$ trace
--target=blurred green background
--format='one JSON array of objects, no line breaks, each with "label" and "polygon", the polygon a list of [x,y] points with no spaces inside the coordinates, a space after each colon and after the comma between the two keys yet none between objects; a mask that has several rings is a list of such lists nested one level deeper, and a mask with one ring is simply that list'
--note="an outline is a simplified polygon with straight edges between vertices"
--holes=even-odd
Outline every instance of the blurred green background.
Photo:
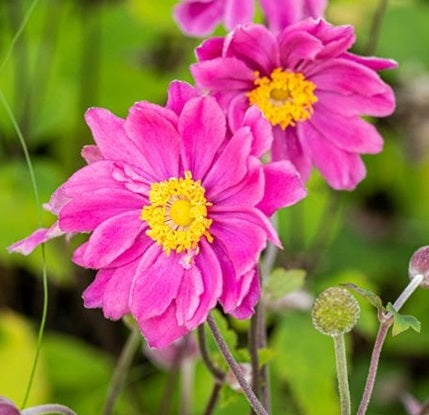
[{"label": "blurred green background", "polygon": [[[174,79],[191,80],[188,68],[193,61],[193,49],[200,41],[183,37],[171,18],[173,0],[46,0],[39,3],[0,76],[0,87],[9,101],[27,141],[35,168],[42,202],[46,202],[54,189],[85,162],[79,157],[81,146],[93,142],[83,119],[84,110],[92,106],[106,107],[122,117],[136,100],[149,100],[161,104],[165,102],[168,84]],[[396,59],[400,65],[398,70],[383,74],[396,90],[398,103],[396,112],[391,118],[375,121],[385,138],[385,148],[382,154],[365,158],[369,175],[354,193],[333,193],[315,173],[309,185],[309,197],[297,206],[279,214],[280,232],[286,249],[278,257],[278,266],[307,269],[306,290],[311,296],[338,282],[352,282],[376,292],[386,301],[393,301],[407,283],[408,260],[415,249],[429,243],[429,49],[429,0],[391,0],[384,19],[377,54]],[[78,241],[67,243],[60,239],[47,245],[50,300],[47,327],[41,358],[29,404],[57,401],[74,408],[80,415],[100,414],[114,365],[128,332],[123,324],[104,320],[100,310],[84,310],[80,295],[94,276],[70,263],[71,252]],[[7,254],[6,247],[37,228],[37,214],[28,172],[16,134],[4,108],[0,109],[0,394],[20,403],[23,398],[35,348],[37,328],[42,309],[41,260],[40,250],[28,257]],[[334,415],[338,413],[332,343],[312,328],[309,312],[282,308],[269,313],[270,351],[265,354],[271,366],[274,414],[307,415]],[[409,332],[387,340],[372,404],[367,414],[406,414],[400,399],[407,390],[421,400],[429,399],[429,293],[420,290],[408,302],[403,312],[415,315],[422,323],[422,333]],[[159,414],[171,373],[161,370],[142,353],[137,354],[116,412],[120,415]],[[362,392],[377,324],[374,308],[362,302],[362,317],[356,330],[348,339],[352,396],[355,408]],[[378,2],[374,0],[330,0],[327,16],[334,23],[355,25],[359,38],[354,51],[365,52],[372,17]],[[0,0],[0,63],[31,2],[27,0]],[[202,363],[197,358],[193,363],[192,414],[202,414],[213,383]],[[217,414],[245,414],[249,412],[242,396],[224,386]],[[223,321],[229,340],[239,348],[245,347],[247,322]],[[178,413],[180,375],[173,392],[171,413]],[[45,212],[43,220],[47,226],[54,218]],[[246,360],[246,353],[236,354]]]}]

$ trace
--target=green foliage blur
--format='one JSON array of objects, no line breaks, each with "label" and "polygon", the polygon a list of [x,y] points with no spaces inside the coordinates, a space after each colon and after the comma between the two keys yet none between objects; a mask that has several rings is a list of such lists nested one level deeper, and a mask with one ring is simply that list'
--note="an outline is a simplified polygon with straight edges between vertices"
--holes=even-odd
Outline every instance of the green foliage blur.
[{"label": "green foliage blur", "polygon": [[[418,247],[429,244],[429,2],[421,0],[391,0],[382,25],[377,55],[398,60],[400,69],[382,75],[395,87],[398,103],[396,113],[388,119],[374,120],[385,139],[385,149],[380,155],[365,157],[368,175],[355,192],[334,193],[315,172],[309,184],[309,197],[301,203],[279,214],[280,234],[286,249],[278,255],[276,268],[306,269],[305,291],[314,297],[325,288],[340,283],[352,283],[378,293],[385,303],[393,302],[408,282],[408,259]],[[34,164],[42,202],[47,202],[52,191],[84,163],[79,154],[82,146],[93,142],[82,117],[87,107],[102,106],[123,117],[134,102],[145,99],[163,105],[169,83],[176,78],[192,82],[188,67],[194,60],[193,49],[200,41],[183,36],[171,18],[174,0],[41,0],[0,75],[0,87],[10,104],[25,137]],[[50,305],[42,354],[29,405],[56,401],[71,407],[81,415],[100,415],[116,359],[129,331],[122,323],[105,321],[99,310],[84,310],[80,294],[94,276],[74,266],[70,260],[72,249],[81,241],[55,241],[47,245]],[[28,172],[18,138],[4,107],[0,109],[0,394],[21,404],[30,372],[42,306],[40,249],[28,257],[7,254],[6,247],[38,228],[38,217]],[[269,313],[269,347],[264,358],[270,363],[273,392],[273,414],[304,415],[335,415],[339,413],[332,340],[319,334],[311,325],[310,312],[276,305]],[[403,310],[422,322],[421,334],[411,331],[386,340],[375,392],[368,414],[406,414],[400,399],[408,391],[422,401],[429,398],[429,292],[417,291]],[[180,375],[170,394],[166,388],[172,373],[160,369],[139,351],[115,412],[119,415],[158,415],[164,400],[172,396],[172,413],[179,414]],[[363,389],[377,324],[375,308],[359,298],[362,308],[360,323],[348,340],[353,408],[357,407]],[[354,50],[364,55],[377,0],[330,0],[327,18],[337,24],[354,24],[359,38]],[[32,1],[28,0],[0,0],[0,64]],[[202,414],[214,382],[200,360],[193,361],[192,414]],[[219,316],[219,320],[238,359],[247,360],[246,337],[247,323]],[[225,386],[215,415],[248,414],[250,410],[242,396]],[[293,271],[294,282],[285,282],[288,291],[301,285],[304,271]],[[52,224],[53,217],[45,212],[41,218],[45,226]],[[209,345],[216,361],[222,362],[214,344]],[[280,279],[275,289],[282,289]]]}]

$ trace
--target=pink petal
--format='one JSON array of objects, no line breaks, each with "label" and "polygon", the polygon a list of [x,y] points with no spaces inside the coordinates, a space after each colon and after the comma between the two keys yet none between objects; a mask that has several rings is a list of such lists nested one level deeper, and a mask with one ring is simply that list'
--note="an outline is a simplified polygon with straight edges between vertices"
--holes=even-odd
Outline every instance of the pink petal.
[{"label": "pink petal", "polygon": [[379,117],[391,115],[395,108],[395,98],[393,90],[387,85],[386,86],[385,92],[380,94],[370,96],[355,94],[345,95],[328,91],[318,91],[317,94],[319,101],[332,112],[346,117],[350,117],[359,115],[374,116]]},{"label": "pink petal", "polygon": [[253,140],[252,145],[251,154],[257,156],[255,157],[260,157],[266,153],[271,147],[273,139],[272,128],[271,124],[264,118],[260,110],[255,106],[251,106],[253,107],[248,108],[243,119],[242,126],[249,126],[251,130],[253,136]]},{"label": "pink petal", "polygon": [[146,157],[148,164],[143,170],[147,171],[151,171],[153,177],[159,181],[178,176],[179,170],[180,139],[176,129],[172,125],[170,117],[167,117],[156,109],[138,104],[129,109],[129,114],[124,125],[128,135],[142,154]]},{"label": "pink petal", "polygon": [[228,106],[227,114],[228,118],[229,126],[232,132],[236,131],[243,126],[245,113],[249,108],[249,101],[246,95],[244,93],[240,94],[237,94],[230,102]]},{"label": "pink petal", "polygon": [[174,252],[167,256],[158,246],[159,254],[155,262],[148,266],[144,257],[137,270],[132,289],[130,300],[131,311],[138,321],[147,320],[163,314],[177,296],[183,277],[185,270],[181,264],[179,255]]},{"label": "pink petal", "polygon": [[31,235],[26,238],[15,243],[8,247],[8,250],[10,253],[15,252],[24,255],[29,255],[37,246],[50,240],[51,239],[61,236],[65,234],[58,225],[58,222],[56,222],[49,228],[42,228],[35,231]]},{"label": "pink petal", "polygon": [[388,59],[373,57],[368,57],[356,55],[350,52],[346,52],[340,57],[345,58],[357,63],[365,66],[370,69],[377,71],[385,70],[390,69],[394,69],[398,67],[398,63],[392,59]]},{"label": "pink petal", "polygon": [[101,108],[90,108],[85,115],[85,119],[92,132],[97,145],[105,160],[120,160],[136,166],[141,166],[143,158],[138,149],[125,133],[124,128],[124,120],[116,116],[109,111]]},{"label": "pink petal", "polygon": [[319,90],[335,92],[343,95],[356,94],[370,96],[385,93],[386,89],[385,83],[381,79],[375,72],[362,65],[343,59],[333,59],[314,66],[311,76],[307,76],[316,86],[316,97]]},{"label": "pink petal", "polygon": [[225,7],[224,15],[224,19],[225,25],[228,30],[232,30],[236,26],[239,24],[243,24],[252,22],[254,13],[254,0],[226,0]]},{"label": "pink petal", "polygon": [[[114,190],[106,188],[90,192],[81,193],[80,197],[73,198],[59,213],[59,226],[66,232],[85,232],[94,230],[98,225],[114,216],[132,211],[141,210],[145,201],[143,197],[126,190]],[[136,217],[140,216],[137,212]]]},{"label": "pink petal", "polygon": [[142,333],[151,347],[163,349],[167,347],[176,340],[188,332],[188,329],[183,326],[179,326],[176,317],[176,307],[173,302],[162,315],[147,319],[143,319],[141,316],[137,315],[137,320]]},{"label": "pink petal", "polygon": [[270,74],[275,68],[280,66],[279,53],[277,41],[274,35],[268,29],[261,25],[250,24],[243,26],[239,26],[232,32],[228,36],[225,40],[224,53],[224,57],[235,57],[243,62],[254,71],[259,71],[264,75]]},{"label": "pink petal", "polygon": [[139,217],[140,211],[130,211],[114,216],[104,221],[96,228],[89,238],[88,243],[76,251],[73,257],[73,261],[82,267],[95,269],[106,268],[117,258],[133,245],[136,238],[144,229],[146,225]]},{"label": "pink petal", "polygon": [[239,319],[246,319],[250,317],[254,312],[254,308],[260,299],[261,295],[261,289],[260,284],[259,277],[255,269],[246,274],[241,278],[241,282],[242,286],[240,294],[240,298],[237,305],[235,309],[230,311],[230,314]]},{"label": "pink petal", "polygon": [[359,155],[347,152],[336,147],[327,140],[320,137],[320,133],[314,129],[310,123],[305,123],[303,127],[304,132],[311,154],[313,163],[318,169],[331,187],[337,190],[353,190],[356,186],[366,176],[366,169]]},{"label": "pink petal", "polygon": [[183,276],[176,300],[176,317],[179,324],[184,325],[193,317],[200,303],[200,297],[204,290],[204,285],[201,273],[198,268],[194,265],[189,270],[185,270]]},{"label": "pink petal", "polygon": [[186,103],[179,119],[179,132],[183,140],[184,152],[184,169],[192,172],[194,179],[202,179],[211,165],[218,149],[225,138],[226,130],[226,122],[224,114],[214,98],[210,97],[195,98]]},{"label": "pink petal", "polygon": [[98,271],[94,280],[86,289],[83,293],[82,297],[84,301],[84,306],[87,308],[99,308],[103,307],[103,298],[107,284],[111,278],[115,271],[114,269],[103,269]]},{"label": "pink petal", "polygon": [[200,297],[198,307],[191,319],[187,320],[186,327],[191,330],[199,325],[207,319],[208,314],[215,306],[222,292],[222,273],[219,261],[212,248],[211,244],[204,240],[201,240],[199,245],[200,247],[200,252],[195,258],[195,265],[200,271],[204,288],[204,290]]},{"label": "pink petal", "polygon": [[136,275],[136,271],[140,261],[140,258],[118,268],[114,268],[114,271],[111,275],[110,279],[106,282],[103,298],[103,312],[105,317],[110,319],[117,320],[130,313],[130,309],[129,305],[131,288]]},{"label": "pink petal", "polygon": [[325,138],[340,149],[354,153],[362,153],[375,154],[381,152],[383,147],[383,140],[375,127],[371,124],[357,117],[345,117],[335,114],[319,104],[309,123],[319,132],[321,139]]},{"label": "pink petal", "polygon": [[224,42],[225,37],[213,37],[206,40],[199,46],[195,50],[196,56],[199,61],[211,60],[216,58],[220,58],[222,54]]},{"label": "pink petal", "polygon": [[290,161],[280,161],[278,162],[274,162],[264,166],[265,184],[265,190],[264,197],[257,207],[266,215],[270,216],[279,209],[285,207],[295,204],[306,196],[306,191],[303,185],[299,174]]},{"label": "pink petal", "polygon": [[265,230],[254,222],[259,221],[253,214],[241,212],[219,212],[212,211],[211,216],[213,222],[209,230],[213,236],[215,241],[218,240],[222,243],[235,268],[237,274],[241,275],[253,268],[257,263],[261,252],[266,246],[267,235]]},{"label": "pink petal", "polygon": [[216,205],[224,207],[225,206],[231,207],[244,206],[254,206],[260,202],[264,194],[265,180],[262,167],[260,162],[257,158],[251,157],[248,162],[248,171],[244,179],[235,186],[223,191],[216,199]]},{"label": "pink petal", "polygon": [[247,172],[247,165],[246,161],[249,157],[252,139],[249,127],[242,127],[237,131],[226,145],[221,154],[219,155],[203,181],[203,185],[206,190],[207,198],[214,203],[218,198],[222,198],[222,192],[238,184],[243,179]]},{"label": "pink petal", "polygon": [[255,77],[254,70],[250,68],[242,61],[234,57],[230,58],[218,58],[193,64],[190,68],[196,83],[201,89],[208,89],[213,92],[219,91],[230,90],[247,91],[253,88]]},{"label": "pink petal", "polygon": [[185,1],[177,5],[174,9],[174,17],[181,29],[188,35],[198,37],[204,37],[210,34],[221,20],[224,12],[224,5],[222,0],[198,1],[192,0],[194,1]]},{"label": "pink petal", "polygon": [[87,163],[87,164],[91,164],[97,161],[99,161],[103,160],[103,155],[102,155],[100,150],[99,149],[96,145],[86,145],[82,148],[81,155]]},{"label": "pink petal", "polygon": [[283,131],[278,127],[274,127],[273,131],[274,135],[274,139],[272,149],[272,157],[273,161],[288,160],[293,164],[300,174],[303,182],[307,181],[310,175],[312,167],[312,164],[309,152],[305,148],[302,143],[305,142],[305,136],[301,141],[298,135],[302,136],[301,131],[301,124],[298,124],[297,127],[289,127]]},{"label": "pink petal", "polygon": [[295,69],[300,64],[302,60],[315,60],[317,55],[322,51],[323,45],[321,41],[306,31],[297,31],[290,29],[292,30],[287,30],[281,33],[279,37],[279,45],[282,65],[286,68],[291,69]]},{"label": "pink petal", "polygon": [[182,111],[184,106],[190,99],[198,96],[199,95],[197,91],[194,87],[187,83],[182,81],[173,81],[170,85],[168,91],[168,100],[166,106],[169,109],[173,111],[179,116]]}]

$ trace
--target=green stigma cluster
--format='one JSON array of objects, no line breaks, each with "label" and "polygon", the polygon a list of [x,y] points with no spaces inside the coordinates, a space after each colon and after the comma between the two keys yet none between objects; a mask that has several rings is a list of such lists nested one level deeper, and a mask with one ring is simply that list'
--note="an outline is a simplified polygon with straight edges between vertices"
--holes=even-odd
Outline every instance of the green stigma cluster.
[{"label": "green stigma cluster", "polygon": [[345,289],[337,287],[333,287],[327,289],[321,293],[314,303],[312,310],[312,318],[313,324],[317,330],[323,334],[334,337],[347,333],[352,330],[359,318],[360,310],[357,300]]}]

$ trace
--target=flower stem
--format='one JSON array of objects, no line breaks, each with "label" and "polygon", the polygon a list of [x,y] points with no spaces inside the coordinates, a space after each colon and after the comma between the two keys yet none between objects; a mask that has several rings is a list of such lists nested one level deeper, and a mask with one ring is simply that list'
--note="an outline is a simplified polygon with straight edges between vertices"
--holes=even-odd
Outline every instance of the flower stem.
[{"label": "flower stem", "polygon": [[215,408],[218,401],[221,389],[223,385],[219,382],[215,380],[215,381],[207,406],[204,412],[204,415],[213,415],[214,411]]},{"label": "flower stem", "polygon": [[208,315],[207,321],[216,342],[229,367],[234,374],[243,392],[250,404],[254,409],[257,415],[269,415],[258,399],[249,385],[243,376],[240,368],[238,364],[235,360],[231,353],[228,346],[224,340],[222,335],[215,321],[211,315]]},{"label": "flower stem", "polygon": [[349,387],[347,369],[346,351],[345,347],[344,334],[341,334],[333,337],[335,349],[336,366],[337,372],[339,393],[340,395],[341,411],[341,415],[350,415],[351,411],[351,404]]},{"label": "flower stem", "polygon": [[203,361],[208,370],[212,374],[216,381],[222,383],[225,376],[225,372],[216,366],[211,359],[207,347],[204,325],[203,324],[198,327],[197,331],[199,348]]},{"label": "flower stem", "polygon": [[74,411],[67,407],[59,404],[45,404],[47,405],[42,405],[22,410],[20,415],[36,415],[51,414],[74,415],[78,415]]},{"label": "flower stem", "polygon": [[404,290],[400,295],[393,305],[393,308],[398,312],[413,293],[420,285],[423,280],[424,280],[424,276],[420,274],[419,274],[412,278],[411,280],[407,287]]},{"label": "flower stem", "polygon": [[137,326],[132,330],[122,351],[113,375],[108,394],[102,414],[105,415],[112,415],[116,401],[123,387],[133,358],[141,341],[141,336]]}]

